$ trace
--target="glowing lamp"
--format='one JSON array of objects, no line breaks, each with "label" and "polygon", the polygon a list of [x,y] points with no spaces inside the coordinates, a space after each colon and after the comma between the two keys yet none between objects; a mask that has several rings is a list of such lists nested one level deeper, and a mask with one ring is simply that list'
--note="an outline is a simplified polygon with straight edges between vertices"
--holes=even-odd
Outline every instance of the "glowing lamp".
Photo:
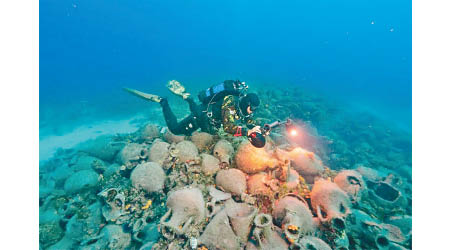
[{"label": "glowing lamp", "polygon": [[287,129],[288,135],[289,135],[293,137],[297,136],[298,135],[298,131],[296,127],[295,127],[290,119],[288,119],[285,126],[286,126],[286,131]]},{"label": "glowing lamp", "polygon": [[289,131],[289,135],[292,136],[293,136],[293,137],[298,135],[298,133],[296,129],[292,129]]}]

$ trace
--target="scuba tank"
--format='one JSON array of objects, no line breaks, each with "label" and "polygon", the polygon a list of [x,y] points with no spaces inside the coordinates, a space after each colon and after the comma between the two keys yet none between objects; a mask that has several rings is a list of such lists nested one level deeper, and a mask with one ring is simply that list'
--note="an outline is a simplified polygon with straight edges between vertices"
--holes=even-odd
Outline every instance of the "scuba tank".
[{"label": "scuba tank", "polygon": [[198,97],[199,101],[204,104],[208,105],[208,104],[216,102],[219,100],[223,99],[225,96],[230,95],[238,96],[242,94],[242,91],[248,88],[245,82],[240,82],[239,80],[233,81],[235,80],[227,80],[219,84],[212,86],[209,88],[205,90],[199,92]]}]

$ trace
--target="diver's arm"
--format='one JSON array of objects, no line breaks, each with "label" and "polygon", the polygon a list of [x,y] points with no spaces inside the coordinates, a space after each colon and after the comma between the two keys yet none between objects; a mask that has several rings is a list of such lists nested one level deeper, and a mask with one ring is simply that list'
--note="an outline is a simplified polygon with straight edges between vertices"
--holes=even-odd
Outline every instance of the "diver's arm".
[{"label": "diver's arm", "polygon": [[250,118],[246,119],[246,126],[248,129],[248,135],[249,135],[253,132],[262,133],[261,130],[261,126],[258,125],[255,120],[254,120]]},{"label": "diver's arm", "polygon": [[222,118],[224,131],[235,136],[247,136],[248,134],[248,129],[242,126],[239,126],[237,120],[235,120],[235,115],[237,111],[234,104],[234,97],[231,95],[224,97],[224,101],[221,108],[222,108]]},{"label": "diver's arm", "polygon": [[251,129],[259,125],[256,124],[256,121],[251,118],[247,118],[249,119],[246,119],[246,124],[247,128]]}]

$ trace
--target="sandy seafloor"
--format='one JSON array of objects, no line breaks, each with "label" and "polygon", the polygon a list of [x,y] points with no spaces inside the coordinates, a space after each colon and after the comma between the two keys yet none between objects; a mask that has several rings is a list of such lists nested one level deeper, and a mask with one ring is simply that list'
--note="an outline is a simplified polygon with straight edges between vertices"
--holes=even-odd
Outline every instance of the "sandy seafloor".
[{"label": "sandy seafloor", "polygon": [[[286,142],[306,150],[307,157],[298,163],[291,159],[291,165],[299,176],[292,187],[286,179],[272,174],[273,169],[261,169],[263,173],[277,182],[278,188],[271,187],[269,193],[253,193],[244,181],[245,190],[240,194],[218,179],[218,173],[237,168],[247,181],[256,173],[247,173],[241,163],[235,162],[242,141],[224,135],[198,139],[184,138],[195,143],[195,149],[189,148],[192,143],[178,147],[177,139],[167,135],[158,104],[149,104],[148,110],[119,119],[97,121],[93,119],[76,126],[67,126],[55,134],[50,121],[46,121],[40,132],[40,249],[152,249],[190,249],[191,245],[203,249],[230,249],[234,248],[285,249],[290,245],[292,249],[326,249],[327,245],[334,249],[411,249],[412,242],[411,134],[372,114],[297,89],[280,90],[270,88],[258,91],[262,101],[262,108],[255,114],[261,123],[292,117],[303,133],[301,139],[285,141],[281,130],[272,134],[274,148],[279,147],[289,152]],[[230,202],[242,203],[250,209],[257,209],[257,214],[271,214],[274,219],[269,229],[257,225],[255,217],[243,227],[248,229],[244,237],[237,237],[236,227],[233,223],[222,229],[214,217],[232,221],[234,217],[217,212],[212,217],[208,211],[197,211],[215,199],[210,185],[232,196],[216,204],[219,211],[228,211]],[[200,207],[191,213],[195,220],[190,227],[176,235],[173,226],[159,220],[168,210],[166,201],[177,192],[187,188],[200,190],[203,201],[196,201],[187,194],[188,201],[171,202],[172,212],[182,203],[192,202],[189,207]],[[273,206],[289,193],[304,201],[311,218],[300,217],[291,223],[301,231],[311,220],[313,229],[306,230],[293,240],[286,233],[288,223],[276,217]],[[343,219],[345,226],[336,226],[333,219],[320,221],[312,194],[319,179],[329,182],[330,189],[337,187],[325,200],[341,205],[320,204],[326,212],[321,211],[322,217]],[[223,161],[215,153],[215,146],[220,139],[230,142],[234,152],[229,152],[230,164],[218,164],[212,173],[204,170],[205,153]],[[146,166],[154,161],[158,168],[142,175],[145,183],[163,183],[161,187],[144,187],[132,178],[135,168]],[[187,105],[174,105],[174,111],[180,118],[187,113]],[[346,183],[336,186],[338,173],[347,173]],[[339,214],[342,203],[348,208],[348,213]],[[223,234],[221,238],[214,232],[213,226]],[[210,238],[223,239],[228,243],[216,242]],[[239,186],[238,180],[231,186]],[[264,229],[260,240],[260,228]],[[163,149],[154,149],[156,144]],[[285,169],[279,165],[282,174]],[[271,186],[264,182],[263,187]]]}]

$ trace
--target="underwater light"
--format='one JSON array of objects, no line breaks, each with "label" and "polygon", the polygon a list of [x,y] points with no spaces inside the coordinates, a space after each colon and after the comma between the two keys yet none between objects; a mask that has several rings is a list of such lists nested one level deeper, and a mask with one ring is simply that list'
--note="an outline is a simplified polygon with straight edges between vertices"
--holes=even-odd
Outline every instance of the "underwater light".
[{"label": "underwater light", "polygon": [[292,129],[289,131],[289,135],[292,136],[297,136],[298,135],[298,131],[296,129]]},{"label": "underwater light", "polygon": [[299,134],[298,130],[294,125],[290,119],[288,119],[285,124],[286,128],[286,130],[289,136],[294,137],[298,135]]}]

